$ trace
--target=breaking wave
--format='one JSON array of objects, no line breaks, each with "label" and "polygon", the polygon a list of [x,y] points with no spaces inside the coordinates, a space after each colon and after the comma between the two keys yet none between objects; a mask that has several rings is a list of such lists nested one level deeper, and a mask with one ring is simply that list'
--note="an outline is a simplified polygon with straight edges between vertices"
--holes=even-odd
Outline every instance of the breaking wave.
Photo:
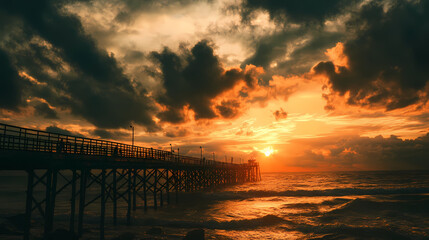
[{"label": "breaking wave", "polygon": [[198,221],[169,220],[165,219],[156,219],[152,218],[146,219],[141,219],[141,224],[146,225],[170,227],[181,228],[196,228],[219,229],[232,230],[253,229],[261,227],[268,227],[273,226],[284,223],[291,223],[291,222],[275,215],[270,214],[262,217],[250,219],[246,219],[226,221],[221,221],[211,220],[198,222]]},{"label": "breaking wave", "polygon": [[[307,238],[310,239],[326,240],[339,239],[405,239],[425,239],[426,236],[422,234],[412,234],[400,231],[393,229],[383,227],[355,226],[350,226],[341,224],[325,225],[321,225],[315,226],[303,224],[303,225],[298,226],[294,229],[302,232],[318,236],[313,238]],[[291,229],[286,228],[287,230]]]},{"label": "breaking wave", "polygon": [[251,198],[270,197],[301,197],[324,196],[347,196],[370,195],[380,195],[403,194],[422,194],[429,193],[429,188],[335,188],[337,189],[314,190],[297,190],[275,191],[254,190],[244,191],[228,191],[222,192],[210,193],[210,197],[213,197],[217,200],[235,200]]},{"label": "breaking wave", "polygon": [[425,215],[425,216],[429,215],[429,197],[422,198],[415,195],[415,199],[409,199],[405,201],[396,199],[392,199],[389,201],[376,201],[369,199],[363,199],[359,198],[352,200],[344,205],[329,212],[328,214],[338,214],[342,215],[347,216],[347,214],[360,214],[365,215],[386,213],[391,214],[395,213],[402,214]]}]

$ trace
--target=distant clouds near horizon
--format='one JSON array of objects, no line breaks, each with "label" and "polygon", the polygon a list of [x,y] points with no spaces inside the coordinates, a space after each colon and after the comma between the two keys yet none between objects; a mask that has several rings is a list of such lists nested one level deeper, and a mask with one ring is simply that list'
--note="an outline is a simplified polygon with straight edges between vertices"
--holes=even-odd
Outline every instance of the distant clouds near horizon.
[{"label": "distant clouds near horizon", "polygon": [[[198,155],[201,144],[207,151],[239,158],[257,157],[265,171],[428,169],[427,134],[429,127],[428,95],[429,87],[429,3],[422,1],[301,0],[297,1],[228,0],[134,1],[56,1],[50,0],[34,1],[19,0],[0,2],[0,121],[7,123],[128,142],[129,124],[135,124],[137,129],[136,140],[141,145],[168,148],[170,143],[180,148],[183,154]],[[263,152],[269,146],[275,150],[268,158]]]}]

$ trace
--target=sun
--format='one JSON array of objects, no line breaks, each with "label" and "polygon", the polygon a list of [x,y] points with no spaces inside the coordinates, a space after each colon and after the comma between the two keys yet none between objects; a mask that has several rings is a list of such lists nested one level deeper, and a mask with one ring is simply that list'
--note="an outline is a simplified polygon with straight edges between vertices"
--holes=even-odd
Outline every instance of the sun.
[{"label": "sun", "polygon": [[274,153],[274,151],[272,147],[270,146],[271,147],[267,147],[261,151],[267,156],[267,157]]}]

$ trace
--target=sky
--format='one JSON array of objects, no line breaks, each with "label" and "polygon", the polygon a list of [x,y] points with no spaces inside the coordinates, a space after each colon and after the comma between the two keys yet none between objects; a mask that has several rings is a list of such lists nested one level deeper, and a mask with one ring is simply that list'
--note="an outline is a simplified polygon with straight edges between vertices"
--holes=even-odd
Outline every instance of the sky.
[{"label": "sky", "polygon": [[25,127],[74,135],[131,143],[131,124],[135,127],[135,145],[178,151],[181,155],[200,156],[201,145],[205,158],[238,163],[257,158],[263,171],[332,171],[429,169],[429,1],[327,0],[323,1],[309,0],[271,1],[266,0],[75,0],[48,0],[34,1],[16,0],[0,2],[0,122]]}]

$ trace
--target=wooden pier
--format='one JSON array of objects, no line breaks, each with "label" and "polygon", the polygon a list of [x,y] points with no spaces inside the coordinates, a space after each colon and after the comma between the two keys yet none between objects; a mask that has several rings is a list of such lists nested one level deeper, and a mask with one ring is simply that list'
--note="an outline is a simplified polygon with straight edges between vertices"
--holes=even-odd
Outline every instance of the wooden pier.
[{"label": "wooden pier", "polygon": [[[85,208],[91,204],[100,203],[100,239],[104,239],[104,231],[106,215],[106,205],[109,200],[111,208],[109,212],[113,218],[113,225],[118,224],[118,202],[122,201],[127,206],[126,213],[126,224],[131,225],[131,212],[136,210],[137,206],[142,206],[146,210],[150,207],[155,209],[173,201],[179,202],[179,192],[199,191],[216,187],[261,180],[259,165],[255,160],[242,164],[227,163],[186,156],[176,155],[172,152],[136,146],[110,141],[65,135],[25,128],[0,123],[0,170],[22,170],[27,172],[28,177],[27,181],[24,240],[30,238],[32,215],[39,213],[42,217],[45,236],[53,231],[56,199],[58,194],[70,194],[69,230],[79,236],[83,235],[83,229]],[[33,195],[35,187],[42,187],[45,193],[43,197]],[[88,189],[94,186],[100,191],[95,194],[87,194]],[[147,205],[152,202],[152,206]]]}]

